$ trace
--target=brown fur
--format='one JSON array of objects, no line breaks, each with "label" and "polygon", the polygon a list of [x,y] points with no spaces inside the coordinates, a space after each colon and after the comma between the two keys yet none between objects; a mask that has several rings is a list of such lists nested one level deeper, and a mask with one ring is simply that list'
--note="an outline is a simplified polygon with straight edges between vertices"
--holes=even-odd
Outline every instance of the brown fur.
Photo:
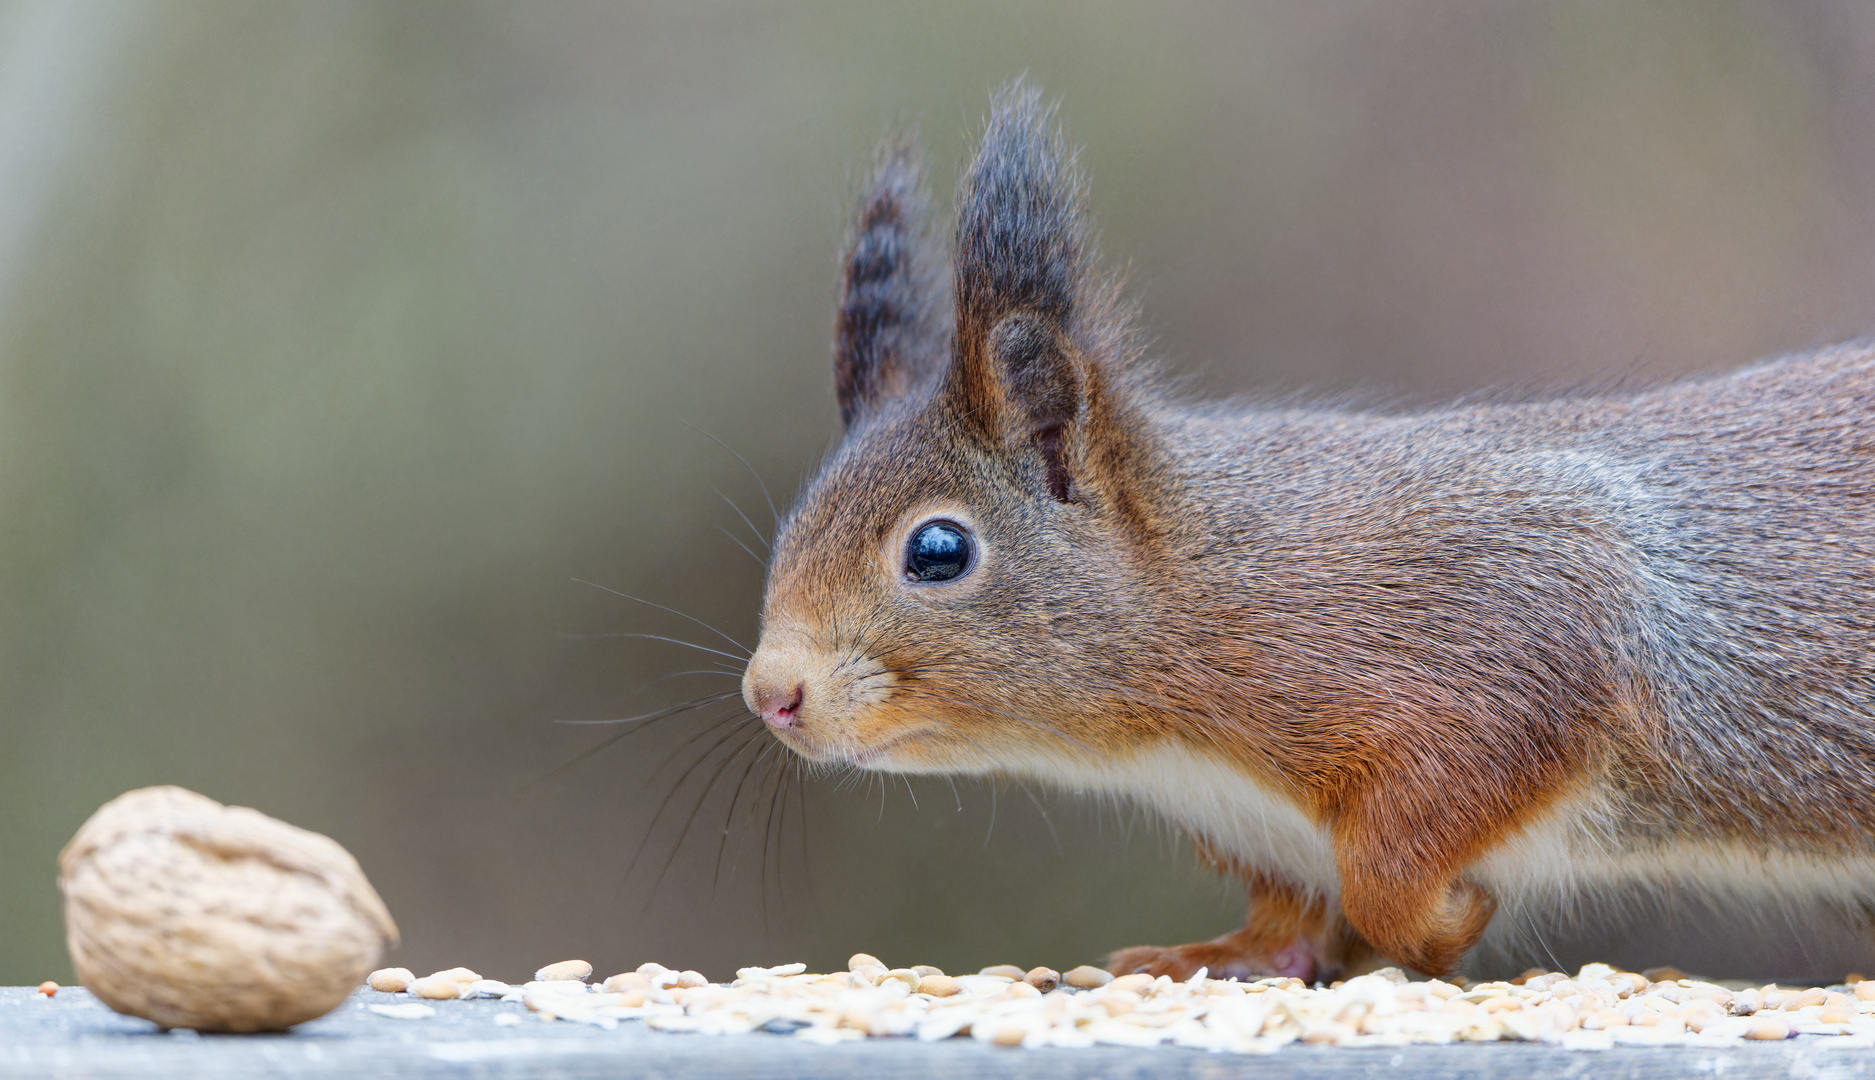
[{"label": "brown fur", "polygon": [[[781,738],[813,759],[908,771],[1086,772],[1157,746],[1221,764],[1291,803],[1332,838],[1337,888],[1329,895],[1219,853],[1212,860],[1245,880],[1253,898],[1246,930],[1200,946],[1120,952],[1115,969],[1260,971],[1290,942],[1307,941],[1313,973],[1356,962],[1370,950],[1426,972],[1449,972],[1483,934],[1496,898],[1466,875],[1509,838],[1587,792],[1606,800],[1609,851],[1631,853],[1717,843],[1828,858],[1875,853],[1875,425],[1875,351],[1853,344],[1641,393],[1400,413],[1186,406],[1155,389],[1113,285],[1094,268],[1081,221],[1081,181],[1032,89],[1003,94],[959,199],[951,329],[930,325],[930,294],[876,295],[859,320],[845,303],[836,363],[848,437],[784,523],[770,571],[761,646],[744,679],[749,704],[765,714],[800,688],[803,705]],[[867,200],[853,250],[921,259],[910,158],[890,156]],[[901,570],[909,531],[934,516],[963,522],[980,542],[979,562],[953,583],[907,583]],[[922,289],[910,263],[866,268],[867,282]]]}]

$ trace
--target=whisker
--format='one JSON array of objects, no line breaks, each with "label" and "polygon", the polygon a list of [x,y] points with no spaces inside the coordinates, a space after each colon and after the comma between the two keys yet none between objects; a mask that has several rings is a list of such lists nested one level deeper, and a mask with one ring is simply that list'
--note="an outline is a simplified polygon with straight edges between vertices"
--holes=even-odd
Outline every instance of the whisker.
[{"label": "whisker", "polygon": [[991,803],[991,815],[979,853],[986,852],[989,845],[997,818],[998,804],[998,793],[999,785],[993,781],[990,785]]},{"label": "whisker", "polygon": [[772,545],[753,524],[744,512],[740,510],[739,506],[712,483],[711,490],[728,505],[751,531],[766,550],[772,555]]},{"label": "whisker", "polygon": [[1059,855],[1066,855],[1059,836],[1050,816],[1032,790],[1024,783],[1017,784],[1035,808],[1047,827]]},{"label": "whisker", "polygon": [[[809,785],[810,771],[797,766],[796,788],[797,823],[804,876],[810,910],[818,915],[827,909],[820,903],[819,884],[812,867],[810,846],[812,841],[812,834],[809,820],[810,792]],[[821,917],[820,924],[824,928],[828,923]]]},{"label": "whisker", "polygon": [[[771,829],[774,818],[774,803],[782,790],[782,775],[787,763],[787,757],[776,757],[776,769],[771,772],[761,772],[761,777],[756,782],[756,799],[751,800],[747,823],[754,825],[761,802],[766,801],[769,806],[769,814],[761,826],[761,847],[757,847],[756,876],[756,894],[761,900],[761,933],[769,933],[769,848],[772,842]],[[769,759],[769,752],[764,750],[755,757],[758,764]]]},{"label": "whisker", "polygon": [[564,719],[554,720],[556,724],[576,726],[624,724],[661,718],[679,712],[718,702],[728,698],[740,696],[740,688],[701,697],[686,703],[630,717],[601,720],[570,720]]},{"label": "whisker", "polygon": [[769,492],[761,476],[745,458],[726,442],[700,427],[683,420],[689,427],[710,439],[737,459],[756,481],[764,496],[777,530],[779,526],[779,516]]},{"label": "whisker", "polygon": [[[594,746],[580,752],[567,761],[549,770],[533,782],[538,783],[562,779],[574,768],[629,737],[642,733],[661,721],[669,719],[691,709],[705,707],[715,702],[700,700],[664,712],[663,715],[651,715],[641,718],[642,722],[607,738]],[[582,723],[571,721],[560,721],[567,723]]]},{"label": "whisker", "polygon": [[760,566],[766,569],[769,563],[745,544],[736,536],[726,528],[716,525],[717,530],[743,550]]},{"label": "whisker", "polygon": [[[758,786],[758,791],[769,790],[767,817],[763,825],[758,874],[758,894],[760,898],[764,936],[769,933],[768,853],[771,846],[776,803],[782,797],[782,785],[785,778],[786,758],[779,758],[777,763],[779,767],[774,775],[772,787],[766,779]],[[779,864],[778,860],[777,887],[779,891]],[[780,902],[785,902],[785,897],[779,897]]]},{"label": "whisker", "polygon": [[[709,796],[716,784],[734,761],[764,736],[764,728],[756,727],[748,738],[722,759],[715,770],[705,782],[693,807],[662,865],[638,917],[641,921],[651,902],[659,890]],[[747,729],[738,728],[737,732]]]},{"label": "whisker", "polygon": [[[766,792],[772,788],[768,781],[782,769],[791,755],[780,739],[771,739],[768,744],[756,752],[753,771],[756,776],[756,794],[748,803],[748,810],[743,811],[749,826],[754,824]],[[767,838],[763,838],[762,856],[767,858]],[[740,856],[745,844],[737,844],[737,852]],[[771,772],[767,767],[771,761],[777,767]],[[757,862],[757,868],[765,868],[764,862]]]},{"label": "whisker", "polygon": [[683,618],[713,633],[739,648],[743,650],[745,656],[751,655],[753,651],[737,640],[702,620],[676,609],[641,598],[615,589],[582,579],[574,578],[574,582],[599,589],[619,597],[634,601]]},{"label": "whisker", "polygon": [[[716,896],[728,840],[734,821],[736,809],[741,800],[751,774],[779,744],[778,740],[769,740],[768,745],[762,747],[752,756],[748,765],[734,787],[729,806],[725,814],[717,856],[712,876],[711,895]],[[763,785],[758,781],[757,790],[758,797]],[[750,805],[757,805],[757,801],[752,799]],[[738,845],[738,854],[742,848]]]},{"label": "whisker", "polygon": [[[743,720],[731,713],[705,729],[694,734],[663,760],[653,771],[654,775],[688,747],[727,724],[730,729],[708,747],[688,766],[673,785],[646,828],[645,833],[624,872],[624,879],[629,880],[676,795],[687,783],[691,775],[720,748],[742,731]],[[654,886],[652,896],[657,892]]]},{"label": "whisker", "polygon": [[652,634],[627,632],[613,632],[594,634],[563,634],[562,637],[579,640],[590,640],[624,638],[634,638],[660,641],[680,645],[722,657],[740,663],[747,663],[747,656],[739,656],[671,637]]}]

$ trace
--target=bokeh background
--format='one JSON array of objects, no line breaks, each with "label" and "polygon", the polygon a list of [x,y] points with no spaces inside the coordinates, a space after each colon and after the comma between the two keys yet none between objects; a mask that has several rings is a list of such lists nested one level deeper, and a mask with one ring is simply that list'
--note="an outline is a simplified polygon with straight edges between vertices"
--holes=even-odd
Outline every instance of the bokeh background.
[{"label": "bokeh background", "polygon": [[[401,964],[515,976],[572,955],[614,971],[650,958],[724,977],[742,963],[837,964],[858,948],[900,964],[1083,963],[1116,946],[1207,937],[1238,925],[1238,896],[1195,865],[1180,838],[1121,806],[1085,806],[1015,785],[799,777],[715,720],[734,700],[642,728],[593,725],[735,687],[724,658],[626,633],[667,635],[735,652],[709,631],[606,589],[677,608],[746,643],[754,636],[762,570],[729,536],[771,524],[762,492],[725,443],[784,501],[837,435],[827,349],[842,227],[873,142],[897,124],[919,126],[942,207],[993,87],[1026,70],[1056,98],[1089,172],[1106,256],[1127,266],[1163,359],[1209,394],[1350,393],[1385,401],[1681,375],[1875,331],[1875,7],[1862,2],[1358,2],[791,4],[0,1],[0,984],[69,978],[54,882],[56,851],[96,805],[132,786],[173,782],[333,835],[355,852],[402,925]],[[1873,959],[1866,932],[1799,921],[1747,932],[1668,901],[1669,924],[1553,935],[1555,956],[1833,976]]]}]

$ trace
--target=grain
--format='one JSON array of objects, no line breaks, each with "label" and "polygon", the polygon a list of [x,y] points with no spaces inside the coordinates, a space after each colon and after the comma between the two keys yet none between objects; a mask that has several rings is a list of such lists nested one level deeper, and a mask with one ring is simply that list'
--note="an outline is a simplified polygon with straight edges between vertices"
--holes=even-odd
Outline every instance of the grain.
[{"label": "grain", "polygon": [[372,989],[388,993],[396,993],[405,991],[411,982],[415,981],[415,976],[408,968],[381,968],[370,973],[366,980],[366,985]]},{"label": "grain", "polygon": [[1107,984],[1108,989],[1116,991],[1122,990],[1140,993],[1154,986],[1156,980],[1150,975],[1143,973],[1134,973],[1116,977]]},{"label": "grain", "polygon": [[612,993],[631,991],[649,992],[653,987],[650,978],[642,972],[632,971],[611,976],[604,980],[601,988],[603,992]]},{"label": "grain", "polygon": [[[637,1021],[656,1031],[708,1035],[766,1031],[825,1045],[869,1038],[914,1038],[928,1042],[962,1036],[1002,1047],[1178,1046],[1236,1053],[1268,1053],[1295,1042],[1357,1047],[1432,1042],[1529,1041],[1588,1051],[1619,1045],[1733,1045],[1752,1040],[1849,1036],[1875,1043],[1875,1006],[1835,990],[1770,986],[1738,992],[1690,977],[1652,980],[1604,965],[1588,965],[1576,974],[1529,972],[1512,982],[1411,981],[1395,968],[1312,988],[1293,978],[1212,979],[1203,973],[1182,981],[1139,973],[1114,978],[1096,969],[1034,969],[1015,980],[1003,964],[972,975],[949,976],[930,966],[888,969],[859,953],[848,971],[811,975],[801,964],[741,968],[731,983],[710,985],[701,975],[648,964],[592,987],[578,980],[535,980],[504,995],[546,1020],[610,1027]],[[1785,1008],[1754,1014],[1769,998]]]},{"label": "grain", "polygon": [[1790,1037],[1793,1033],[1790,1025],[1779,1019],[1756,1019],[1746,1030],[1743,1036],[1747,1039],[1765,1041],[1782,1040]]},{"label": "grain", "polygon": [[957,980],[949,976],[940,973],[923,976],[917,987],[918,992],[937,998],[949,997],[961,992],[961,987]]},{"label": "grain", "polygon": [[432,1000],[452,1000],[467,996],[464,992],[472,983],[461,982],[439,975],[431,975],[411,981],[407,987],[407,993],[414,997]]},{"label": "grain", "polygon": [[1688,978],[1685,973],[1676,968],[1668,966],[1645,969],[1641,974],[1651,982],[1675,982]]},{"label": "grain", "polygon": [[1793,1011],[1813,1005],[1823,1005],[1827,999],[1827,992],[1821,988],[1812,988],[1793,994],[1785,999],[1779,1007],[1785,1011]]},{"label": "grain", "polygon": [[535,972],[535,981],[555,981],[576,980],[582,982],[589,980],[593,972],[592,965],[584,960],[572,959],[549,964]]},{"label": "grain", "polygon": [[482,979],[480,975],[471,969],[464,967],[456,967],[432,973],[429,978],[445,979],[466,985]]}]

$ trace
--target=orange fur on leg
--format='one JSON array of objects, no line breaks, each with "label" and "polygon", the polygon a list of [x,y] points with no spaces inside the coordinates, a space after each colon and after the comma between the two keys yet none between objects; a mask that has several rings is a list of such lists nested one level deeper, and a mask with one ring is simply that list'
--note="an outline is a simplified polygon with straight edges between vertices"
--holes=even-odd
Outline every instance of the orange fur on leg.
[{"label": "orange fur on leg", "polygon": [[1368,798],[1358,802],[1339,824],[1337,846],[1341,882],[1340,907],[1351,926],[1385,957],[1429,975],[1449,975],[1481,937],[1495,910],[1495,901],[1481,886],[1459,879],[1459,869],[1482,843],[1477,825],[1447,813],[1435,822],[1424,801],[1395,795],[1389,798]]},{"label": "orange fur on leg", "polygon": [[1243,878],[1250,897],[1245,927],[1209,941],[1169,947],[1140,946],[1117,951],[1108,958],[1107,967],[1117,974],[1141,972],[1184,980],[1203,968],[1214,978],[1257,978],[1283,974],[1309,981],[1332,977],[1347,964],[1363,958],[1369,950],[1324,899],[1264,873],[1246,872],[1225,860],[1213,857],[1201,840],[1198,851],[1208,861]]}]

